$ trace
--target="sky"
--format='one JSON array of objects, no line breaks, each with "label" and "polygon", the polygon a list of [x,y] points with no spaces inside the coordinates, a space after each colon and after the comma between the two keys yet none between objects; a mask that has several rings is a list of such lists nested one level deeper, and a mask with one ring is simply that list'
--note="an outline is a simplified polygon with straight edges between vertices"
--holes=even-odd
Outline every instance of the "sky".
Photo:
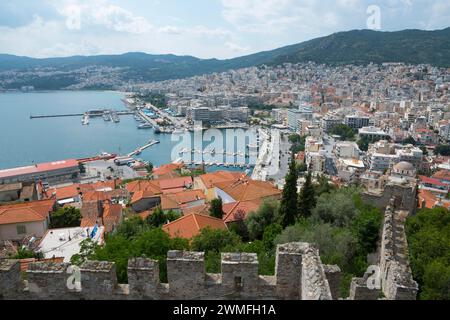
[{"label": "sky", "polygon": [[427,30],[442,29],[450,26],[450,0],[256,0],[24,0],[4,1],[0,3],[0,53],[37,57],[57,57],[77,55],[119,54],[127,52],[144,52],[154,54],[192,55],[201,58],[230,58],[273,49],[341,31],[372,28],[383,31],[394,31],[406,29],[423,29]]}]

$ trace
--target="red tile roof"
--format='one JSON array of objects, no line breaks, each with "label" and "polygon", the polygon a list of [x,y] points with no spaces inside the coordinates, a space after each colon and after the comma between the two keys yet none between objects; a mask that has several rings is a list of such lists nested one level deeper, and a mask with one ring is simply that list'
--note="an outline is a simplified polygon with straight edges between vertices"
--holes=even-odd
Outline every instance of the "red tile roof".
[{"label": "red tile roof", "polygon": [[246,201],[266,198],[269,197],[279,198],[282,192],[273,185],[272,183],[264,181],[253,180],[246,178],[232,183],[228,182],[224,182],[218,183],[215,186],[225,192],[229,195],[236,201]]},{"label": "red tile roof", "polygon": [[161,197],[161,207],[163,210],[178,209],[183,207],[192,202],[206,199],[205,195],[202,190],[188,190],[180,192],[171,194],[163,194]]},{"label": "red tile roof", "polygon": [[0,225],[7,224],[41,221],[45,220],[53,210],[55,204],[55,200],[44,200],[42,201],[36,201],[16,204],[0,206]]},{"label": "red tile roof", "polygon": [[262,201],[258,199],[257,200],[247,201],[241,201],[230,203],[223,205],[223,210],[225,214],[223,220],[227,223],[233,222],[241,220],[245,220],[251,212],[256,212],[260,206]]},{"label": "red tile roof", "polygon": [[422,183],[432,184],[434,185],[442,187],[448,187],[448,184],[442,183],[439,179],[431,178],[424,176],[419,176],[421,184]]},{"label": "red tile roof", "polygon": [[138,191],[143,191],[147,190],[152,192],[155,194],[159,194],[161,193],[161,189],[157,180],[137,180],[126,184],[125,186],[126,190],[130,193],[134,193]]},{"label": "red tile roof", "polygon": [[450,171],[448,170],[442,170],[438,171],[431,177],[436,179],[450,181]]},{"label": "red tile roof", "polygon": [[188,177],[180,177],[168,179],[155,180],[160,182],[159,183],[159,187],[160,186],[162,190],[169,189],[175,189],[184,188],[189,186],[193,183],[192,179],[189,175]]},{"label": "red tile roof", "polygon": [[207,189],[214,187],[216,183],[225,182],[235,181],[242,177],[243,174],[239,172],[223,171],[216,171],[218,172],[211,173],[207,173],[203,175],[199,176],[199,177]]},{"label": "red tile roof", "polygon": [[181,164],[172,164],[174,163],[170,164],[162,165],[161,167],[153,169],[153,175],[156,177],[162,178],[160,177],[170,178],[178,176],[178,174],[175,170],[182,168],[185,165]]},{"label": "red tile roof", "polygon": [[54,194],[55,195],[57,200],[60,200],[72,198],[79,196],[80,190],[80,185],[78,184],[75,184],[71,185],[57,188],[53,188],[49,189],[45,192],[45,194],[48,198],[52,198]]},{"label": "red tile roof", "polygon": [[144,190],[142,191],[138,191],[134,193],[131,199],[131,202],[129,203],[133,204],[143,199],[149,198],[158,197],[158,195],[155,195],[152,191],[148,190]]},{"label": "red tile roof", "polygon": [[182,217],[170,223],[163,226],[162,229],[169,234],[171,238],[177,237],[181,238],[190,239],[200,234],[201,230],[208,227],[215,230],[227,230],[227,227],[223,220],[208,216],[197,214],[191,214]]}]

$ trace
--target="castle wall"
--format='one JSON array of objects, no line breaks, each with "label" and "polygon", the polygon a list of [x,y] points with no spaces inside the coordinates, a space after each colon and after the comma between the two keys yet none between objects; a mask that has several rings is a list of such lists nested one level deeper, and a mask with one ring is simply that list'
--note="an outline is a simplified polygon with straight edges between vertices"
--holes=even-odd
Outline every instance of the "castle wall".
[{"label": "castle wall", "polygon": [[[327,300],[332,299],[332,292],[336,292],[339,269],[337,266],[323,267],[317,249],[306,243],[289,243],[277,247],[276,276],[259,276],[257,255],[252,253],[222,253],[221,274],[210,274],[205,272],[204,253],[192,252],[170,251],[167,258],[167,267],[168,283],[159,283],[159,263],[155,260],[143,258],[131,258],[128,263],[128,284],[117,284],[116,269],[114,262],[94,261],[87,261],[78,269],[66,263],[52,263],[44,262],[30,263],[26,275],[27,280],[22,279],[18,260],[0,260],[0,299],[32,299],[36,300],[51,299],[80,299],[89,300],[114,299],[118,300],[131,299],[187,299],[191,300],[212,299],[222,300],[239,299],[313,299]],[[332,276],[332,291],[326,275]]]}]

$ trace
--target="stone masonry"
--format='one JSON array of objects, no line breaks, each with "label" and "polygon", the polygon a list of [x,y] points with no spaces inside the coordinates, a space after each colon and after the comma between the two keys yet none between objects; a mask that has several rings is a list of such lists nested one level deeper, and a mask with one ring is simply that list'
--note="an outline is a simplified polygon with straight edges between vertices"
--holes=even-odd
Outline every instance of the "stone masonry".
[{"label": "stone masonry", "polygon": [[306,243],[290,243],[277,246],[275,276],[258,276],[258,262],[256,254],[248,253],[222,253],[221,274],[210,274],[205,272],[204,253],[192,252],[170,251],[167,257],[167,267],[168,283],[159,283],[159,261],[145,258],[131,258],[128,263],[128,284],[117,284],[115,264],[111,262],[87,261],[78,270],[66,263],[31,263],[25,275],[21,274],[18,260],[0,260],[0,299],[30,299],[34,300],[57,299],[99,300],[104,299],[154,299],[211,300],[270,299],[311,300],[326,300],[337,299],[339,290],[340,269],[336,266],[323,266],[318,251],[313,245]]}]

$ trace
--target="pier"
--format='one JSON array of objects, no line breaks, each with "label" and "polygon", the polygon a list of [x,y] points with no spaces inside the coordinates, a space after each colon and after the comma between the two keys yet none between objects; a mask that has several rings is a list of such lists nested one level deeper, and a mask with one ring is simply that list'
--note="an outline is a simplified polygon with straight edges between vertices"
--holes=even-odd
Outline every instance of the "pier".
[{"label": "pier", "polygon": [[143,146],[138,148],[134,151],[128,154],[127,157],[132,157],[136,155],[139,155],[144,150],[151,147],[152,146],[160,143],[160,141],[156,140],[150,140],[149,143]]},{"label": "pier", "polygon": [[104,115],[104,114],[111,113],[115,114],[115,116],[126,115],[130,115],[134,114],[134,112],[127,110],[122,110],[118,111],[106,109],[102,110],[91,110],[84,113],[59,114],[51,115],[30,115],[30,119],[37,119],[50,118],[71,117],[81,117],[85,115],[86,113],[91,117],[100,117]]}]

